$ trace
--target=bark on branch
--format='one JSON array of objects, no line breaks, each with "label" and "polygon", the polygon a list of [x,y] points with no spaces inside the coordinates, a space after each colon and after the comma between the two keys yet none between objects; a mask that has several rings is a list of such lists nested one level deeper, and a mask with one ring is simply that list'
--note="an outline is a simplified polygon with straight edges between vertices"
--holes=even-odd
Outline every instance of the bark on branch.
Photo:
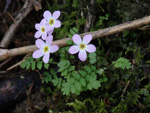
[{"label": "bark on branch", "polygon": [[10,26],[8,30],[5,34],[0,44],[0,47],[7,48],[13,37],[15,33],[20,25],[20,24],[24,18],[28,15],[33,8],[33,6],[36,1],[37,0],[26,0],[26,1],[22,9],[20,10],[18,15],[15,19],[15,23]]},{"label": "bark on branch", "polygon": [[[93,39],[95,39],[106,36],[117,33],[127,30],[128,30],[138,27],[149,24],[150,22],[150,16],[146,16],[148,17],[143,17],[143,18],[128,22],[118,25],[111,27],[96,31],[84,33],[80,35],[83,36],[87,34],[91,34],[93,37]],[[21,55],[29,53],[35,51],[37,49],[35,45],[33,45],[29,46],[23,47],[11,49],[10,50],[6,49],[0,49],[0,61],[4,60],[13,56]],[[52,44],[55,44],[59,46],[60,47],[67,46],[67,45],[66,41],[69,40],[70,40],[70,38],[66,38],[64,39],[58,40],[53,42]]]}]

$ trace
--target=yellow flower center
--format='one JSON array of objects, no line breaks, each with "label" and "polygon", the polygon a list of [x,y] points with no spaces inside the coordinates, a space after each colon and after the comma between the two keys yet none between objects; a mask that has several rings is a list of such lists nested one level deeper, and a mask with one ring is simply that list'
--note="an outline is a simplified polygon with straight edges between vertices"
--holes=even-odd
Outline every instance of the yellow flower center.
[{"label": "yellow flower center", "polygon": [[54,23],[54,19],[50,19],[49,22],[50,25],[53,25]]},{"label": "yellow flower center", "polygon": [[45,45],[44,50],[45,53],[49,51],[49,47],[47,45],[46,47]]},{"label": "yellow flower center", "polygon": [[42,34],[43,33],[45,32],[45,28],[43,26],[41,29]]},{"label": "yellow flower center", "polygon": [[80,44],[79,48],[83,50],[83,48],[84,50],[86,46],[84,45],[86,44]]}]

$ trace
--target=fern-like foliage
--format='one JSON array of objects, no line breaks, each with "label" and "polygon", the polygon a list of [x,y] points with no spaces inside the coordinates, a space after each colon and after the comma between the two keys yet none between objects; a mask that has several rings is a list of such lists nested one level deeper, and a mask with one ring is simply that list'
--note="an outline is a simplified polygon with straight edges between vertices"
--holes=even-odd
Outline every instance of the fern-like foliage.
[{"label": "fern-like foliage", "polygon": [[121,57],[116,61],[114,63],[114,67],[117,68],[122,68],[124,71],[125,67],[126,69],[130,69],[131,68],[131,64],[128,59]]},{"label": "fern-like foliage", "polygon": [[[41,70],[43,68],[48,69],[49,67],[49,63],[43,63],[42,59],[41,58],[35,59],[34,60],[32,56],[25,58],[25,61],[21,63],[20,67],[21,65],[21,68],[29,70],[29,69],[34,70],[36,69]],[[53,61],[52,60],[51,58],[49,62]]]}]

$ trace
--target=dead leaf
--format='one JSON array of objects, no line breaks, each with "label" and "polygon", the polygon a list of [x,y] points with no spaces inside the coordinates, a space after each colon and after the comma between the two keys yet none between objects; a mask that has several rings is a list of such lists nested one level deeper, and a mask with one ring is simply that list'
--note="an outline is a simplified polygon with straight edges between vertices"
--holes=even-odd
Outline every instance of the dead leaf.
[{"label": "dead leaf", "polygon": [[34,7],[36,11],[38,11],[43,8],[42,7],[41,3],[36,1],[34,4]]}]

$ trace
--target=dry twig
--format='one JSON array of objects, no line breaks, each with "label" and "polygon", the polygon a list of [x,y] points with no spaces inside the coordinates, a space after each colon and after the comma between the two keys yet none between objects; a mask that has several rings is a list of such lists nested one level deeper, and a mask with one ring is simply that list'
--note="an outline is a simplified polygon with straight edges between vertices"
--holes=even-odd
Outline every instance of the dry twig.
[{"label": "dry twig", "polygon": [[0,64],[0,69],[7,63],[11,60],[12,60],[13,57],[10,58],[6,60]]},{"label": "dry twig", "polygon": [[33,8],[33,6],[36,1],[37,0],[26,0],[26,1],[23,7],[20,11],[18,15],[15,19],[15,23],[11,25],[5,34],[0,44],[0,47],[7,48],[13,37],[19,26],[22,21],[29,13]]},{"label": "dry twig", "polygon": [[18,66],[23,62],[25,61],[25,58],[29,57],[31,54],[30,53],[28,54],[20,61],[14,65],[8,68],[7,67],[7,71],[9,71]]},{"label": "dry twig", "polygon": [[[128,22],[118,25],[111,27],[96,31],[84,33],[80,35],[83,36],[87,34],[91,34],[93,37],[93,39],[95,39],[106,36],[117,33],[127,30],[131,29],[145,25],[149,24],[150,22],[150,16],[146,16],[148,17],[143,17],[143,18]],[[26,54],[29,53],[30,53],[36,50],[37,49],[35,45],[33,45],[29,46],[23,47],[11,49],[10,50],[6,49],[0,49],[0,61],[4,60],[13,56]],[[66,38],[64,39],[58,40],[53,42],[52,44],[55,44],[59,46],[60,47],[67,46],[66,40],[67,42],[67,40],[71,40],[70,38]]]},{"label": "dry twig", "polygon": [[123,97],[127,90],[128,85],[129,87],[130,82],[129,80],[126,84],[124,90],[123,88],[123,92],[121,96],[122,97]]}]

